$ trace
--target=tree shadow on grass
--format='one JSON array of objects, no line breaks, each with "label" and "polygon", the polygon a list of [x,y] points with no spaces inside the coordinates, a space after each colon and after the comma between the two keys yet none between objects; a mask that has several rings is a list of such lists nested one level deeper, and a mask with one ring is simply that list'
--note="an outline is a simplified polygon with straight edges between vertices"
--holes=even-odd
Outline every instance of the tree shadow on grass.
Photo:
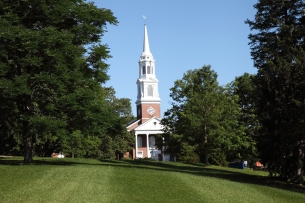
[{"label": "tree shadow on grass", "polygon": [[185,165],[178,165],[166,162],[151,161],[137,160],[130,160],[122,161],[127,164],[121,164],[117,161],[107,160],[101,160],[109,165],[119,167],[126,167],[143,168],[153,170],[176,172],[185,173],[200,176],[209,177],[227,180],[235,182],[265,186],[296,192],[300,193],[305,194],[305,187],[300,185],[290,184],[280,181],[279,178],[275,177],[262,176],[260,175],[246,174],[242,172],[234,171],[229,171],[229,168],[217,169],[203,166]]},{"label": "tree shadow on grass", "polygon": [[70,159],[54,159],[44,158],[46,159],[42,159],[36,160],[34,159],[32,163],[28,164],[24,164],[23,160],[19,159],[0,159],[0,165],[9,165],[13,166],[28,165],[61,165],[63,166],[84,164],[87,165],[101,165],[98,163],[94,164],[90,163],[87,163],[76,160]]},{"label": "tree shadow on grass", "polygon": [[[62,159],[40,158],[37,160],[34,159],[34,162],[28,165],[53,165],[62,166],[83,165],[108,166],[118,167],[133,168],[153,170],[174,172],[185,173],[198,176],[210,177],[215,178],[227,180],[235,182],[265,186],[291,191],[300,193],[305,194],[305,187],[297,185],[281,182],[278,178],[261,176],[260,175],[246,174],[242,172],[234,171],[230,171],[229,168],[221,168],[219,169],[202,166],[184,164],[169,162],[148,161],[144,160],[127,160],[121,161],[111,160],[89,161],[83,161],[87,159],[77,160],[79,159],[70,159],[68,158]],[[0,159],[0,165],[6,165],[17,166],[24,165],[22,159]]]}]

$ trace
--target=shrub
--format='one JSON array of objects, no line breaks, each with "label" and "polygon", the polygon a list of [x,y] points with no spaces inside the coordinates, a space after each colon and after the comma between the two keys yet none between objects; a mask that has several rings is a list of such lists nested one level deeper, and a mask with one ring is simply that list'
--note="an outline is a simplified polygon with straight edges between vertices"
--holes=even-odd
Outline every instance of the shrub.
[{"label": "shrub", "polygon": [[179,160],[183,162],[190,163],[198,163],[199,159],[199,157],[195,152],[194,146],[191,146],[186,143],[182,143],[181,148],[181,153],[179,155]]},{"label": "shrub", "polygon": [[210,163],[215,165],[224,166],[228,166],[228,163],[226,159],[226,155],[223,151],[219,149],[220,150],[215,150],[210,156]]}]

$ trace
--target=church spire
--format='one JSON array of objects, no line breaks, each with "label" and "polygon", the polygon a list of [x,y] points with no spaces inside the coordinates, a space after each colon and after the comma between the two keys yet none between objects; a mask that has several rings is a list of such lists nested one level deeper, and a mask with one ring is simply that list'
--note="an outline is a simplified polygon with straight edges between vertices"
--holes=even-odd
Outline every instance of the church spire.
[{"label": "church spire", "polygon": [[[146,24],[144,24],[144,36],[143,51],[140,57],[139,64],[139,77],[137,81],[138,89],[137,105],[144,103],[142,102],[147,103],[147,104],[151,102],[155,104],[160,105],[160,100],[158,90],[158,81],[156,77],[155,61],[152,54],[150,50],[148,39],[148,35],[147,31]],[[160,114],[158,113],[158,117],[160,117]],[[145,17],[143,15],[144,19],[145,21]]]},{"label": "church spire", "polygon": [[148,38],[147,29],[146,24],[144,24],[144,35],[143,50],[143,56],[145,52],[145,54],[150,54],[150,50]]},{"label": "church spire", "polygon": [[148,34],[146,25],[144,22],[144,36],[143,47],[143,51],[140,57],[139,66],[139,78],[143,78],[141,79],[148,78],[155,78],[155,61],[151,52],[150,51],[149,43],[148,38]]}]

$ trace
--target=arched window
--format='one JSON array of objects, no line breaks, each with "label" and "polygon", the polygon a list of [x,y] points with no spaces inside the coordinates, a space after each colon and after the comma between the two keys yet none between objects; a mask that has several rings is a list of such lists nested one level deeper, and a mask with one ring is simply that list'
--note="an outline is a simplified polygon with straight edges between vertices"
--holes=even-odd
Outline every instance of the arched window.
[{"label": "arched window", "polygon": [[151,71],[149,70],[151,70],[149,65],[148,67],[147,65],[147,74],[151,74]]},{"label": "arched window", "polygon": [[147,88],[147,95],[149,96],[153,96],[153,89],[152,85],[149,85]]},{"label": "arched window", "polygon": [[142,138],[139,136],[137,136],[137,143],[138,147],[142,147]]},{"label": "arched window", "polygon": [[146,74],[146,69],[144,65],[142,68],[142,74]]},{"label": "arched window", "polygon": [[155,137],[153,136],[152,135],[149,139],[149,146],[150,148],[154,148],[155,146]]}]

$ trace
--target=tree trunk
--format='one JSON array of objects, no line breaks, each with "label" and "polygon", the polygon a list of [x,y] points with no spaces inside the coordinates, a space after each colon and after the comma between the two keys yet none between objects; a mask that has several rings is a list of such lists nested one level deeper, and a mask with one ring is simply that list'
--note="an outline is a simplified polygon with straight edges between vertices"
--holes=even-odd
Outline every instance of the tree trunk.
[{"label": "tree trunk", "polygon": [[32,141],[33,145],[32,143],[32,157],[35,157],[36,155],[36,146],[35,139],[33,143]]},{"label": "tree trunk", "polygon": [[208,156],[207,149],[205,149],[205,158],[204,156],[205,161],[205,165],[209,165]]},{"label": "tree trunk", "polygon": [[74,158],[74,153],[72,153],[72,158]]},{"label": "tree trunk", "polygon": [[302,185],[304,181],[303,179],[304,173],[304,166],[305,156],[305,152],[304,148],[305,148],[304,144],[305,144],[303,140],[297,142],[298,152],[298,161],[295,176],[293,177],[291,182]]},{"label": "tree trunk", "polygon": [[207,146],[208,140],[206,132],[206,124],[204,127],[204,159],[205,165],[209,165],[208,156],[208,150]]},{"label": "tree trunk", "polygon": [[[22,123],[22,136],[24,140],[24,163],[27,164],[32,162],[33,160],[33,135],[30,131],[29,122],[28,120],[23,120]],[[21,115],[25,115],[27,116],[31,115],[31,100],[29,95],[20,95],[18,99],[18,104]]]},{"label": "tree trunk", "polygon": [[295,179],[295,181],[294,182],[298,184],[303,185],[303,181],[304,171],[302,167],[298,167],[297,173]]},{"label": "tree trunk", "polygon": [[27,164],[32,162],[33,160],[32,155],[33,149],[32,136],[27,137],[24,141],[24,163],[26,163]]}]

